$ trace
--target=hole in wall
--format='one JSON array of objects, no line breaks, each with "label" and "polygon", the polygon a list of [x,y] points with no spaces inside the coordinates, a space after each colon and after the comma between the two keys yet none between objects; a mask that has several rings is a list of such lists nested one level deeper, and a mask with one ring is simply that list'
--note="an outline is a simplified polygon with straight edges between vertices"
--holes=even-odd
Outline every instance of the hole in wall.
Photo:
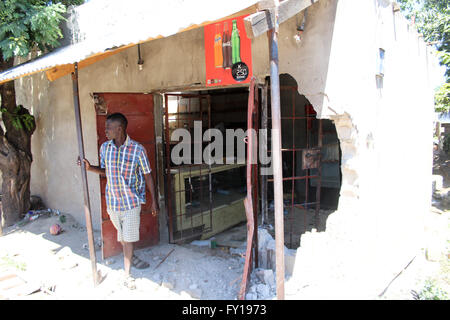
[{"label": "hole in wall", "polygon": [[[296,80],[290,74],[281,74],[280,79],[280,101],[281,115],[283,184],[285,245],[292,250],[300,247],[301,235],[315,228],[319,232],[326,232],[326,220],[338,207],[342,177],[340,168],[341,160],[341,150],[335,124],[329,119],[317,119],[314,108],[304,95],[300,94]],[[267,204],[268,206],[267,223],[274,227],[274,203],[273,176],[268,176]],[[270,98],[268,104],[268,128],[271,128]],[[270,131],[268,149],[271,150]],[[274,230],[269,231],[274,238]]]}]

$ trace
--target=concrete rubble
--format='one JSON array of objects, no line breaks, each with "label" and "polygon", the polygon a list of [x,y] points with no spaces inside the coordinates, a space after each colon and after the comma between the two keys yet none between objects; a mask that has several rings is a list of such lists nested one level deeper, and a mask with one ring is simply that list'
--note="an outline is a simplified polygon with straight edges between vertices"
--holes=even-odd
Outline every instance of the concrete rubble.
[{"label": "concrete rubble", "polygon": [[443,176],[433,173],[432,178],[433,203],[436,207],[433,207],[433,214],[426,220],[425,229],[427,231],[425,240],[426,242],[425,255],[427,260],[436,262],[442,259],[448,251],[446,237],[448,228],[447,219],[445,214],[450,206],[450,188],[444,186],[444,180]]},{"label": "concrete rubble", "polygon": [[[266,269],[272,269],[275,273],[276,269],[276,250],[275,241],[266,229],[258,228],[258,247],[259,267]],[[285,276],[291,276],[293,272],[295,262],[296,250],[290,249],[284,246],[285,272]]]}]

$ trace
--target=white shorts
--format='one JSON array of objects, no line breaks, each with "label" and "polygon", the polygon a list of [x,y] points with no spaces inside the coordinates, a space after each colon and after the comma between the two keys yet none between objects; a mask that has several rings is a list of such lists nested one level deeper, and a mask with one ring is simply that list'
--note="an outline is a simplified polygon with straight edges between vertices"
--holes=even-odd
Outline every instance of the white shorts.
[{"label": "white shorts", "polygon": [[139,241],[140,214],[141,210],[141,206],[125,211],[117,211],[107,210],[113,224],[117,231],[117,242],[135,242]]}]

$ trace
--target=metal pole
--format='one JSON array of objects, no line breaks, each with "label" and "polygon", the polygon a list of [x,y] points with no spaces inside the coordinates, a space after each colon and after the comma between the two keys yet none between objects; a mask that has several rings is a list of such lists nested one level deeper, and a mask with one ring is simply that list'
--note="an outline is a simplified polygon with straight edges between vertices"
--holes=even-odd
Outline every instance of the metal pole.
[{"label": "metal pole", "polygon": [[[262,146],[262,154],[266,157],[268,148],[267,143],[267,139],[268,117],[267,110],[268,104],[267,106],[268,90],[268,81],[266,80],[263,87],[262,96],[262,101],[261,105],[262,111],[261,124],[262,128],[266,133],[266,138]],[[261,206],[261,210],[262,214],[261,225],[264,225],[265,223],[269,223],[268,216],[268,211],[267,188],[267,175],[262,175],[261,192],[261,199],[262,197]]]},{"label": "metal pole", "polygon": [[[318,174],[316,190],[316,201],[315,220],[315,224],[316,230],[320,231],[319,230],[320,222],[320,215],[319,215],[321,196],[321,190],[322,168],[322,163],[321,154],[319,154]],[[318,148],[322,151],[323,130],[323,126],[322,119],[319,119],[318,138]]]},{"label": "metal pole", "polygon": [[177,215],[173,216],[172,207],[172,195],[173,197],[171,168],[170,157],[170,144],[169,127],[169,123],[168,116],[169,118],[168,103],[168,97],[170,97],[166,94],[164,95],[165,109],[165,120],[164,118],[165,124],[164,130],[165,136],[166,164],[166,171],[167,193],[167,203],[166,201],[169,223],[169,243],[174,243],[174,231],[173,220],[176,220],[176,216]]},{"label": "metal pole", "polygon": [[252,175],[253,183],[252,181],[253,189],[253,199],[254,221],[254,239],[253,243],[254,251],[254,260],[255,268],[258,268],[259,261],[258,252],[258,192],[259,194],[258,185],[258,165],[257,161],[258,149],[258,142],[257,144],[259,128],[258,122],[259,118],[259,87],[255,83],[253,90],[254,90],[254,94],[252,118],[252,127],[255,131],[255,135],[252,150],[255,153],[252,157]]},{"label": "metal pole", "polygon": [[274,9],[275,19],[274,28],[269,31],[270,62],[271,96],[272,126],[272,146],[274,186],[275,227],[276,257],[276,274],[277,296],[278,300],[284,300],[284,276],[285,272],[284,253],[284,233],[283,200],[283,176],[282,172],[281,131],[280,91],[278,64],[278,34],[279,26],[278,22],[279,2],[280,1],[276,0]]},{"label": "metal pole", "polygon": [[[84,207],[86,224],[88,239],[90,258],[92,266],[92,270],[94,283],[94,286],[97,286],[101,277],[97,271],[96,260],[96,256],[95,252],[93,231],[92,226],[92,221],[88,188],[87,177],[85,165],[83,161],[81,161],[81,172],[83,188],[84,203]],[[78,65],[76,62],[74,65],[74,72],[72,73],[73,93],[75,116],[79,153],[80,160],[85,158],[81,119],[80,112],[79,92],[78,79]]]}]

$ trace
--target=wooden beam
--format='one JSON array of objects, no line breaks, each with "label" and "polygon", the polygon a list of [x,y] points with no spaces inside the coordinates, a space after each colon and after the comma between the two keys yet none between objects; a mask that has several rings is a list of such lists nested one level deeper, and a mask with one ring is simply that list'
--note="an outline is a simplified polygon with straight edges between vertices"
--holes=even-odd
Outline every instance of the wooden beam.
[{"label": "wooden beam", "polygon": [[393,7],[393,11],[396,12],[400,11],[401,9],[398,3],[394,2],[392,4]]},{"label": "wooden beam", "polygon": [[[131,45],[126,45],[114,50],[98,53],[83,60],[78,63],[78,69],[81,69],[95,63],[108,57],[118,53],[135,45],[136,44],[129,44]],[[46,75],[49,81],[53,81],[68,74],[74,72],[74,64],[67,64],[63,65],[56,66],[46,71]]]},{"label": "wooden beam", "polygon": [[261,0],[256,4],[258,11],[260,11],[274,8],[276,5],[275,0]]},{"label": "wooden beam", "polygon": [[[270,8],[251,15],[243,19],[246,30],[247,35],[250,39],[255,38],[261,35],[274,28],[275,21],[274,14],[274,9]],[[313,4],[318,2],[320,0],[288,0],[280,2],[279,9],[279,18],[278,22],[281,24],[282,23]],[[270,1],[265,0],[257,4],[258,8],[266,8],[270,7]]]},{"label": "wooden beam", "polygon": [[56,66],[46,71],[46,74],[47,78],[49,81],[53,81],[63,76],[64,75],[74,72],[74,65],[72,64],[65,64],[67,65],[62,65]]}]

